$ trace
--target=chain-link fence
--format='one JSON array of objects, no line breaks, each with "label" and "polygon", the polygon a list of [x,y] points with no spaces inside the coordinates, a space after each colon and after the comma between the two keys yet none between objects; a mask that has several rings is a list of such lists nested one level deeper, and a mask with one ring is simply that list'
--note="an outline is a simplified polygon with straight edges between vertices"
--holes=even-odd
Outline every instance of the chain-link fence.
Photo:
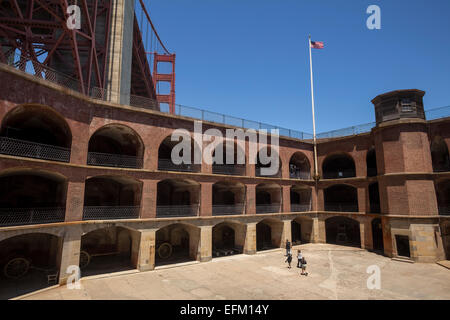
[{"label": "chain-link fence", "polygon": [[156,213],[158,218],[159,217],[163,218],[166,217],[183,217],[198,216],[199,210],[199,205],[159,205],[158,204]]},{"label": "chain-link fence", "polygon": [[105,220],[128,219],[135,219],[139,218],[139,214],[140,208],[139,206],[87,206],[83,208],[83,220]]},{"label": "chain-link fence", "polygon": [[44,224],[62,222],[65,220],[65,208],[61,207],[62,208],[0,208],[0,227],[15,226],[23,225],[40,224]]},{"label": "chain-link fence", "polygon": [[213,205],[212,207],[212,211],[213,215],[219,215],[217,216],[224,215],[238,215],[243,214],[244,210],[244,205],[242,204],[237,204],[235,205]]},{"label": "chain-link fence", "polygon": [[69,162],[71,153],[70,149],[56,146],[49,145],[33,142],[21,140],[5,137],[0,137],[0,153],[9,155],[33,158],[57,161],[65,162]]}]

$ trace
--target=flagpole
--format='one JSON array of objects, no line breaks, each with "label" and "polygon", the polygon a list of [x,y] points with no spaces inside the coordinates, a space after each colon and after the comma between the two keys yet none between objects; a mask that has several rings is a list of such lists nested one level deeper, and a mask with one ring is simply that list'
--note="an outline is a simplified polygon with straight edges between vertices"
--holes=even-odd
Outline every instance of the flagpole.
[{"label": "flagpole", "polygon": [[317,152],[316,135],[315,116],[315,112],[314,91],[313,77],[312,60],[311,40],[311,36],[309,35],[308,43],[309,45],[310,65],[311,88],[312,108],[313,131],[313,135],[314,155],[314,161],[315,171],[314,178],[317,179],[318,175],[318,169]]}]

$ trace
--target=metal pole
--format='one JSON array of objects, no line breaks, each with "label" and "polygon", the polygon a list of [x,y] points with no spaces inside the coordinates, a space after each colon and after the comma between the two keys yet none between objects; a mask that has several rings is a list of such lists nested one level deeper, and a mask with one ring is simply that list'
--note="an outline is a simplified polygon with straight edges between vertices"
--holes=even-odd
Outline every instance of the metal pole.
[{"label": "metal pole", "polygon": [[313,130],[313,136],[314,154],[315,174],[315,179],[317,179],[318,175],[317,151],[316,135],[315,118],[315,112],[314,91],[313,78],[312,59],[311,40],[311,36],[309,35],[308,43],[309,47],[310,65],[311,88],[312,106],[312,110]]}]

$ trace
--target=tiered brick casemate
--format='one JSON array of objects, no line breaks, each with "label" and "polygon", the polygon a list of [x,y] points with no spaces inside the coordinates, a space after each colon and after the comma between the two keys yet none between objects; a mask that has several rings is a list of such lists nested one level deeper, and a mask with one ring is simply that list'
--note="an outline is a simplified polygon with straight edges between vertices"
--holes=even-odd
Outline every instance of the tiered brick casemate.
[{"label": "tiered brick casemate", "polygon": [[[15,272],[19,272],[10,261],[18,257],[59,271],[59,284],[66,283],[68,266],[81,264],[86,273],[107,254],[110,260],[102,260],[103,268],[128,261],[129,265],[141,271],[153,270],[155,266],[188,260],[207,261],[217,256],[232,253],[254,254],[260,250],[283,246],[287,238],[293,242],[334,243],[361,247],[391,257],[401,257],[422,263],[450,259],[450,174],[448,152],[450,145],[450,118],[426,121],[422,99],[425,93],[419,90],[401,90],[383,94],[372,100],[376,113],[376,125],[370,132],[351,136],[318,140],[318,158],[319,178],[313,175],[314,161],[312,141],[280,137],[281,172],[270,177],[260,176],[261,164],[249,165],[248,140],[245,144],[246,164],[241,166],[211,165],[174,165],[169,158],[174,143],[168,138],[175,129],[182,128],[194,133],[193,119],[93,99],[0,64],[0,263]],[[203,131],[214,127],[225,133],[226,125],[203,122]]]}]

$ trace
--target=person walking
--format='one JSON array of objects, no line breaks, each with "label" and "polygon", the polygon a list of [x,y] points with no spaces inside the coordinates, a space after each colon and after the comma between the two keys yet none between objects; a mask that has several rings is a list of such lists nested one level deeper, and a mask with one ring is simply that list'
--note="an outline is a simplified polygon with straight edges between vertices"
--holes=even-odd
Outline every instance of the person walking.
[{"label": "person walking", "polygon": [[292,255],[291,250],[291,244],[289,240],[287,238],[286,240],[286,245],[285,243],[286,251],[286,256]]},{"label": "person walking", "polygon": [[289,270],[291,267],[292,258],[292,254],[290,252],[287,256],[287,258],[285,262],[286,263],[287,261],[288,265]]},{"label": "person walking", "polygon": [[303,257],[303,256],[300,249],[297,252],[297,268],[301,268],[301,261]]},{"label": "person walking", "polygon": [[302,270],[301,275],[303,275],[307,276],[308,274],[308,272],[306,272],[306,267],[307,263],[305,258],[303,257],[302,256],[301,263],[301,268]]}]

